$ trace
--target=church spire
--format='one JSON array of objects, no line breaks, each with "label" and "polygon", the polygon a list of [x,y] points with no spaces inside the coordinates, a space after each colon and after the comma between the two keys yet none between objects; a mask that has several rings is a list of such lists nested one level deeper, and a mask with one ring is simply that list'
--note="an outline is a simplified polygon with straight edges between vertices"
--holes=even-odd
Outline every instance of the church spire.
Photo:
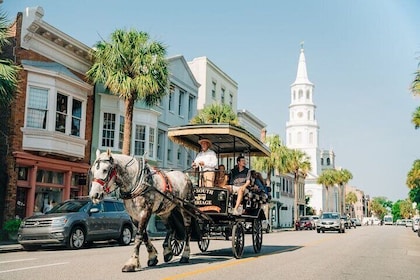
[{"label": "church spire", "polygon": [[304,49],[303,45],[304,43],[302,40],[301,45],[301,49],[298,66],[296,78],[294,84],[308,84],[312,85],[308,78],[306,66],[306,62],[304,53]]}]

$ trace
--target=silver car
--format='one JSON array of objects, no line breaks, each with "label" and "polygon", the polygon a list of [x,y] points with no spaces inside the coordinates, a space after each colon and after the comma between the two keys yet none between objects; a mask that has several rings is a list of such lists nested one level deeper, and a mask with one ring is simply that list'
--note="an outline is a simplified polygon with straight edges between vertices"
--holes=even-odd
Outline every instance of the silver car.
[{"label": "silver car", "polygon": [[319,221],[316,224],[316,228],[318,233],[322,232],[323,233],[326,231],[336,231],[339,233],[344,233],[345,231],[345,227],[343,219],[340,218],[340,214],[336,212],[324,212],[320,217]]},{"label": "silver car", "polygon": [[74,199],[68,200],[57,205],[45,214],[37,215],[25,218],[22,222],[18,232],[18,241],[25,250],[35,250],[39,248],[43,245],[63,245],[73,249],[79,249],[96,241],[116,240],[122,245],[127,245],[131,243],[134,229],[132,221],[122,202],[114,199],[106,199],[100,203],[94,204],[87,197],[82,199]]}]

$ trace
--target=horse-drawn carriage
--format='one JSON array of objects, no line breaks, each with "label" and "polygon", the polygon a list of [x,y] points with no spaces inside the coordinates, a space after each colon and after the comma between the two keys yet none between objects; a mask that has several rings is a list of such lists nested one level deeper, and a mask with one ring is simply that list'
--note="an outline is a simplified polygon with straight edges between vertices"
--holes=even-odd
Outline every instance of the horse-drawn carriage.
[{"label": "horse-drawn carriage", "polygon": [[[223,239],[232,241],[232,247],[233,255],[237,258],[241,257],[244,249],[245,233],[245,223],[252,224],[251,228],[254,252],[257,253],[261,251],[263,234],[262,221],[266,220],[266,216],[263,207],[268,201],[268,197],[265,193],[248,191],[245,195],[242,204],[243,214],[239,216],[232,214],[232,210],[236,200],[236,195],[232,194],[224,188],[215,186],[211,187],[202,186],[202,173],[195,171],[188,172],[194,183],[194,204],[200,212],[196,220],[198,225],[199,231],[198,236],[193,236],[192,240],[197,239],[200,250],[204,252],[208,248],[210,240],[215,239]],[[199,140],[205,138],[210,140],[212,144],[212,148],[216,153],[220,163],[226,164],[228,170],[235,166],[230,166],[237,156],[244,155],[248,157],[248,163],[251,163],[251,157],[269,156],[269,149],[255,137],[247,131],[239,127],[226,124],[203,124],[201,125],[190,125],[178,127],[173,127],[168,130],[168,136],[172,141],[190,149],[197,151],[200,150]],[[182,246],[182,243],[173,241],[173,245]],[[208,218],[201,218],[203,212]]]},{"label": "horse-drawn carriage", "polygon": [[[254,252],[259,253],[262,247],[263,232],[262,221],[267,218],[263,207],[268,201],[268,196],[249,192],[242,201],[244,212],[240,215],[233,215],[232,210],[237,195],[230,194],[227,189],[219,187],[203,187],[200,183],[200,172],[178,171],[166,171],[150,167],[144,157],[140,160],[129,156],[113,154],[109,151],[103,153],[97,152],[97,157],[91,168],[91,183],[90,196],[93,202],[100,200],[107,194],[115,192],[123,199],[128,212],[137,226],[134,253],[122,268],[122,272],[130,272],[140,269],[139,254],[139,247],[144,242],[148,252],[148,266],[153,266],[157,264],[157,251],[149,239],[146,229],[147,224],[152,214],[158,215],[167,227],[167,234],[163,243],[164,251],[164,262],[170,261],[174,255],[182,254],[180,262],[184,263],[189,261],[190,253],[189,241],[197,241],[201,251],[207,251],[211,239],[231,240],[233,255],[237,258],[241,258],[244,248],[245,236],[244,223],[252,224],[252,236]],[[201,125],[189,125],[169,128],[168,136],[172,141],[192,150],[199,151],[200,147],[198,141],[202,138],[207,138],[213,143],[212,148],[218,156],[220,162],[225,161],[228,168],[233,168],[229,165],[238,155],[244,155],[248,157],[248,163],[251,163],[251,157],[269,156],[269,150],[263,143],[245,129],[227,124],[205,124]]]}]

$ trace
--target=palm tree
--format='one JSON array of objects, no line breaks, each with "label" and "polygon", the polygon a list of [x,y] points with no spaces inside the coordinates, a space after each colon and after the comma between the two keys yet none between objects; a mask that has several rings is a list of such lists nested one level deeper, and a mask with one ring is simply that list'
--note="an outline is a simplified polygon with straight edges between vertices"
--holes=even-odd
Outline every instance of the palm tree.
[{"label": "palm tree", "polygon": [[239,123],[237,116],[230,106],[226,104],[217,104],[215,103],[205,107],[193,118],[189,121],[193,124],[219,123],[228,123],[234,125],[238,125]]},{"label": "palm tree", "polygon": [[286,158],[286,162],[285,166],[288,173],[292,173],[294,177],[294,219],[298,219],[299,215],[298,202],[299,199],[298,194],[299,179],[301,175],[305,179],[307,174],[311,169],[310,159],[306,153],[300,150],[296,149],[290,150],[289,148],[289,152]]},{"label": "palm tree", "polygon": [[353,177],[352,173],[346,169],[341,169],[337,171],[337,178],[336,176],[337,182],[335,182],[339,185],[340,197],[340,211],[342,215],[345,213],[345,191],[344,187]]},{"label": "palm tree", "polygon": [[414,124],[415,128],[416,129],[420,128],[420,105],[419,108],[418,106],[412,115],[412,123]]},{"label": "palm tree", "polygon": [[283,169],[283,160],[281,160],[282,156],[282,150],[285,146],[281,146],[281,140],[279,135],[270,135],[266,137],[266,142],[270,150],[270,157],[264,157],[256,158],[254,164],[255,169],[263,171],[267,174],[267,185],[271,185],[271,175],[274,170],[278,171]]},{"label": "palm tree", "polygon": [[[5,107],[9,105],[12,101],[18,84],[18,75],[20,68],[14,64],[12,60],[2,58],[0,61],[0,104]],[[4,47],[10,44],[8,37],[8,24],[7,17],[6,13],[0,11],[0,56],[3,52],[3,47]]]},{"label": "palm tree", "polygon": [[354,192],[350,192],[346,195],[345,199],[345,203],[348,205],[352,205],[357,202],[357,196]]},{"label": "palm tree", "polygon": [[329,192],[330,188],[337,184],[337,171],[334,169],[327,169],[323,171],[317,179],[317,183],[325,186],[326,190],[326,205],[327,211],[330,211]]},{"label": "palm tree", "polygon": [[169,77],[167,60],[165,59],[166,49],[160,42],[152,41],[147,33],[134,30],[127,31],[118,29],[112,33],[110,42],[101,41],[96,44],[92,52],[93,59],[94,63],[86,74],[90,80],[96,83],[103,83],[107,89],[125,101],[125,115],[124,136],[122,153],[127,155],[130,154],[130,144],[132,128],[133,109],[135,102],[139,100],[144,102],[148,106],[152,106],[159,103],[168,91]]}]

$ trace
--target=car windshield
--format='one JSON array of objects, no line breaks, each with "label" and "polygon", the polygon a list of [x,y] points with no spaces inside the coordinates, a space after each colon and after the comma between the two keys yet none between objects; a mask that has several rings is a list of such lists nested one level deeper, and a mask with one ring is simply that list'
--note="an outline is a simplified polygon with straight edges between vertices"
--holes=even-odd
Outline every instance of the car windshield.
[{"label": "car windshield", "polygon": [[309,217],[301,217],[300,219],[301,221],[308,220],[309,220]]},{"label": "car windshield", "polygon": [[72,201],[67,201],[59,204],[57,205],[48,212],[49,214],[52,213],[60,213],[79,212],[87,212],[88,204],[89,206],[89,201],[87,200],[70,200]]},{"label": "car windshield", "polygon": [[322,213],[322,218],[325,219],[338,219],[339,217],[339,215],[335,213],[324,213],[323,215]]}]

